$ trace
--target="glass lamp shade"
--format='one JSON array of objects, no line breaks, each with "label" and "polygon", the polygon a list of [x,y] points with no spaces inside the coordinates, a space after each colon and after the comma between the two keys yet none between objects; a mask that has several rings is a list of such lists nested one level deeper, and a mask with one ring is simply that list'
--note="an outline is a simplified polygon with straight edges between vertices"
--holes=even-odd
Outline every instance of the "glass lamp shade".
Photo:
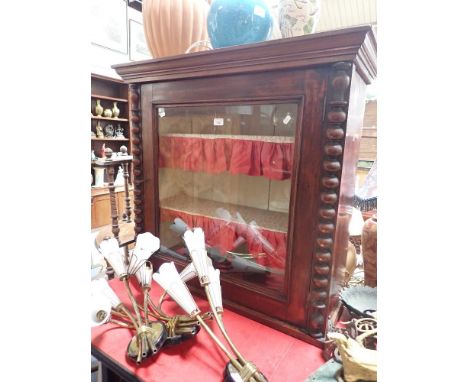
[{"label": "glass lamp shade", "polygon": [[135,275],[143,265],[151,256],[155,252],[160,248],[160,239],[148,232],[137,235],[135,247],[133,250],[129,259],[129,264],[127,270],[128,274]]},{"label": "glass lamp shade", "polygon": [[114,270],[114,271],[119,278],[126,275],[126,271],[123,259],[122,252],[119,246],[118,241],[114,238],[109,238],[111,239],[106,239],[101,242],[100,246],[100,250],[103,255],[107,261]]},{"label": "glass lamp shade", "polygon": [[146,257],[146,260],[155,252],[160,249],[160,239],[149,232],[137,235],[134,251],[141,252],[140,257]]},{"label": "glass lamp shade", "polygon": [[109,320],[111,312],[111,304],[109,300],[104,296],[100,294],[91,295],[91,326],[93,327],[101,325],[105,323]]},{"label": "glass lamp shade", "polygon": [[136,272],[136,276],[139,282],[142,287],[147,287],[147,288],[151,287],[151,283],[153,279],[152,277],[153,273],[153,267],[151,262],[147,261],[146,261],[144,265],[140,267],[138,271]]},{"label": "glass lamp shade", "polygon": [[200,312],[187,287],[180,277],[173,262],[169,263],[163,263],[160,267],[158,272],[153,274],[153,279],[170,295],[185,312],[191,316],[198,314]]},{"label": "glass lamp shade", "polygon": [[198,227],[193,230],[194,231],[188,230],[185,232],[183,237],[187,247],[194,266],[200,282],[201,286],[207,285],[209,281],[208,276],[208,258],[205,246],[205,238],[203,230]]},{"label": "glass lamp shade", "polygon": [[196,277],[197,275],[195,268],[193,264],[194,263],[189,263],[180,273],[179,275],[183,282],[186,282]]},{"label": "glass lamp shade", "polygon": [[220,273],[219,269],[214,269],[211,265],[208,270],[208,275],[210,283],[208,285],[208,291],[215,307],[216,311],[223,311],[222,298],[220,280]]},{"label": "glass lamp shade", "polygon": [[91,281],[91,292],[92,296],[102,296],[108,300],[113,308],[117,308],[121,304],[121,300],[119,298],[113,290],[109,285],[105,277],[101,277]]}]

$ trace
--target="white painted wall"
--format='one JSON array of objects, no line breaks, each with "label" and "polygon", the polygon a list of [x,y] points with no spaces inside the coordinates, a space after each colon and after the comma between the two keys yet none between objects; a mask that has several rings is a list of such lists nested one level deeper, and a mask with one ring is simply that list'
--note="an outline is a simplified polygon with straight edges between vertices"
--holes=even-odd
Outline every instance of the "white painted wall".
[{"label": "white painted wall", "polygon": [[111,65],[130,62],[129,52],[130,50],[129,43],[129,19],[142,23],[142,16],[141,12],[127,6],[127,55],[98,45],[91,42],[90,47],[91,68],[91,72],[115,78],[120,78],[113,68],[111,68]]}]

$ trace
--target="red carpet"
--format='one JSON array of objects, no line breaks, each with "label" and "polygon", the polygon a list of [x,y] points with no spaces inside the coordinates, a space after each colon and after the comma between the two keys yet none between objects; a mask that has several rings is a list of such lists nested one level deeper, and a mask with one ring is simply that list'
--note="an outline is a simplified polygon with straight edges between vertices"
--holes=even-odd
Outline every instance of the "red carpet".
[{"label": "red carpet", "polygon": [[[127,329],[111,324],[107,324],[92,329],[92,345],[135,375],[143,381],[172,382],[222,382],[222,375],[227,359],[202,328],[196,337],[181,344],[170,347],[163,347],[158,355],[137,367],[134,363],[126,361],[126,349],[133,332]],[[320,349],[228,310],[225,310],[223,317],[226,328],[234,343],[245,358],[253,362],[264,374],[270,382],[302,382],[319,367],[324,363]],[[110,284],[127,307],[131,307],[123,285],[119,280],[112,280]],[[181,312],[177,306],[172,300],[167,300],[162,307],[168,313]],[[160,296],[161,289],[153,283],[152,297],[155,304]],[[207,311],[207,302],[195,297],[196,302],[202,311]],[[216,334],[220,334],[214,322],[207,322]],[[137,300],[141,301],[140,294],[136,292]]]}]

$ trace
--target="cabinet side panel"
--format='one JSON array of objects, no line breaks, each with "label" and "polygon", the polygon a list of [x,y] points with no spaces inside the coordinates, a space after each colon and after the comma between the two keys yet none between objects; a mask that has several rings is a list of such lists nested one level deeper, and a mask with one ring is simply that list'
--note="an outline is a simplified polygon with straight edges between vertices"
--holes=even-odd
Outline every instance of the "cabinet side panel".
[{"label": "cabinet side panel", "polygon": [[365,93],[366,85],[354,68],[353,69],[349,100],[348,117],[341,180],[338,214],[333,252],[334,256],[330,292],[329,315],[333,322],[336,315],[339,298],[338,294],[343,286],[346,268],[345,269],[349,235],[348,228],[352,213],[352,206],[355,189],[357,164],[359,155],[360,138],[363,124],[365,105]]}]

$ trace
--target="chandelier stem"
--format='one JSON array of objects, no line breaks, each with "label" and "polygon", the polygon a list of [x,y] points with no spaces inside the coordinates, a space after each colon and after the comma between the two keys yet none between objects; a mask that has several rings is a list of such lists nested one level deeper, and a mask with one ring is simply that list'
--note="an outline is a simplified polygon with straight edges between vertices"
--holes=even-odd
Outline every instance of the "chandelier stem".
[{"label": "chandelier stem", "polygon": [[240,370],[242,367],[239,363],[232,355],[214,333],[211,329],[204,321],[201,317],[200,315],[195,315],[196,318],[200,324],[206,331],[208,334],[212,339],[225,354],[236,368],[236,369]]},{"label": "chandelier stem", "polygon": [[133,306],[134,312],[135,310],[136,317],[138,324],[137,328],[138,327],[142,326],[142,324],[140,312],[138,308],[138,305],[134,296],[130,288],[129,284],[128,277],[124,277],[122,281],[123,281],[129,297]]},{"label": "chandelier stem", "polygon": [[[226,330],[222,321],[219,313],[215,307],[207,286],[204,287],[204,288],[211,310],[213,311],[214,317],[223,336],[229,345],[236,355],[239,361],[238,363],[236,359],[237,366],[231,361],[236,369],[240,372],[244,366],[248,363],[244,357],[243,357],[230,338]],[[263,382],[264,380],[260,375],[258,371],[255,371],[253,375],[248,380],[252,382],[258,381],[256,382]]]}]

